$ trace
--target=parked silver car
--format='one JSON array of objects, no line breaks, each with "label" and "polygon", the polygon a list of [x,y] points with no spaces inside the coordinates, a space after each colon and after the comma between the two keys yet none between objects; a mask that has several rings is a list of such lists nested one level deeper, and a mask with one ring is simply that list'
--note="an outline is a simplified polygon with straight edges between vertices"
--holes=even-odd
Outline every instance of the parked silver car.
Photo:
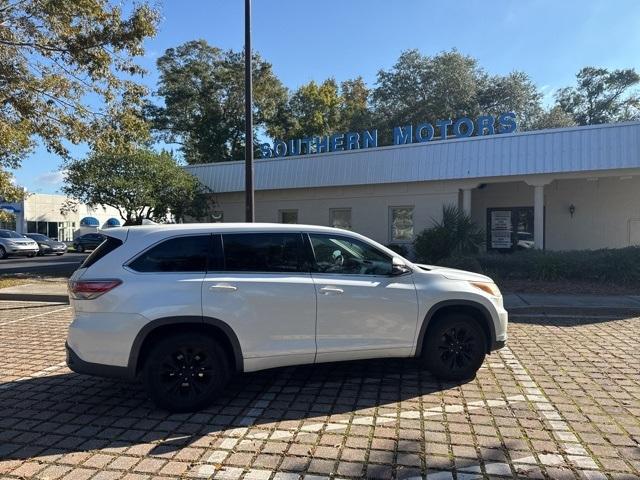
[{"label": "parked silver car", "polygon": [[39,251],[39,247],[37,242],[28,238],[21,234],[12,230],[0,230],[0,258],[4,259],[10,256],[21,255],[31,257],[35,256]]}]

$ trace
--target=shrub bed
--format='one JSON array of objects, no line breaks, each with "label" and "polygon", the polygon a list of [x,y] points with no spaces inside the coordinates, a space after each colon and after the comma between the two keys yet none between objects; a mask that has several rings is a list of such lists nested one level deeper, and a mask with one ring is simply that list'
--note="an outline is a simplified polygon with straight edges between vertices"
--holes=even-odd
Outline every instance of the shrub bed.
[{"label": "shrub bed", "polygon": [[540,281],[575,280],[626,285],[635,284],[640,285],[640,247],[625,247],[627,248],[574,251],[550,251],[526,250],[510,253],[486,253],[475,255],[449,257],[438,262],[439,265],[483,273],[497,280],[536,280]]}]

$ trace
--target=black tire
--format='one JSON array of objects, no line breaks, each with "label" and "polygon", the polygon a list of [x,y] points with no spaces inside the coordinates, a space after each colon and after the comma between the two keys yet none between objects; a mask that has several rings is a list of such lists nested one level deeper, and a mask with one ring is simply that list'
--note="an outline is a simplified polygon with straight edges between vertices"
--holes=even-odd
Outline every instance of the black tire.
[{"label": "black tire", "polygon": [[429,326],[423,342],[422,359],[423,363],[437,378],[455,381],[473,378],[485,359],[487,351],[487,339],[483,328],[470,316],[463,314],[452,314],[437,319],[433,325]]},{"label": "black tire", "polygon": [[57,256],[61,256],[65,254],[63,253],[56,253]]},{"label": "black tire", "polygon": [[8,256],[6,250],[3,246],[0,246],[0,259],[6,259]]},{"label": "black tire", "polygon": [[199,410],[209,405],[224,388],[230,376],[230,369],[228,360],[223,349],[217,341],[205,335],[190,333],[185,333],[162,338],[149,351],[142,372],[142,379],[147,392],[156,405],[172,412],[189,412]]},{"label": "black tire", "polygon": [[76,251],[80,253],[84,253],[85,249],[83,245],[79,245],[76,247]]},{"label": "black tire", "polygon": [[32,258],[36,256],[38,254],[36,253],[31,253],[27,255],[29,257],[27,258]]}]

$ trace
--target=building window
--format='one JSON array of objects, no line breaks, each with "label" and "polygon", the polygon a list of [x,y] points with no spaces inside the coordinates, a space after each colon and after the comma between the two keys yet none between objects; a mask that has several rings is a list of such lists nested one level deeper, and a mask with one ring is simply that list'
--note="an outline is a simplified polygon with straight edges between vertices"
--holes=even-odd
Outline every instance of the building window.
[{"label": "building window", "polygon": [[287,224],[298,224],[298,210],[292,209],[288,210],[279,210],[280,223]]},{"label": "building window", "polygon": [[390,207],[390,242],[411,242],[414,238],[414,222],[413,218],[414,208],[413,206],[404,206],[400,207]]},{"label": "building window", "polygon": [[330,226],[336,228],[351,230],[351,208],[336,208],[334,209],[330,209]]}]

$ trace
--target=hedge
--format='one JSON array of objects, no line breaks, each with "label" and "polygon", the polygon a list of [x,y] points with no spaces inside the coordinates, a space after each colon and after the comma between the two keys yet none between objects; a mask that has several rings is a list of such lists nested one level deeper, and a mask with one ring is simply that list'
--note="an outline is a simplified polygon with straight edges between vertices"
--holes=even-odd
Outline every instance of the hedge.
[{"label": "hedge", "polygon": [[626,285],[633,284],[640,285],[640,247],[625,247],[627,248],[572,251],[554,251],[524,250],[511,253],[483,253],[478,255],[448,258],[440,261],[439,265],[483,273],[499,280],[515,279],[522,280],[577,280]]}]

